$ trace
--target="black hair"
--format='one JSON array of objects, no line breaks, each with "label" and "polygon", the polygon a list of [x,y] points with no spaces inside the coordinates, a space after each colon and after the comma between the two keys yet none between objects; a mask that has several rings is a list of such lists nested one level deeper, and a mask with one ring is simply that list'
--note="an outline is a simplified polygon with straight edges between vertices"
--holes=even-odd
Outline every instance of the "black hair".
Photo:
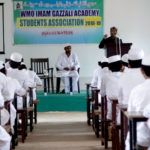
[{"label": "black hair", "polygon": [[98,61],[98,65],[101,66],[101,61]]},{"label": "black hair", "polygon": [[103,62],[102,64],[101,62],[101,67],[104,68],[104,67],[108,67],[108,62]]},{"label": "black hair", "polygon": [[19,68],[19,67],[21,63],[22,62],[17,62],[10,60],[9,63],[12,69],[13,68],[14,69]]},{"label": "black hair", "polygon": [[140,60],[128,60],[129,64],[131,68],[140,68],[141,67],[142,59],[138,59]]},{"label": "black hair", "polygon": [[123,61],[122,60],[122,65],[126,66],[127,67],[128,67],[128,63]]},{"label": "black hair", "polygon": [[115,61],[117,62],[109,63],[109,69],[113,72],[119,72],[121,69],[122,65],[122,61]]},{"label": "black hair", "polygon": [[150,77],[150,66],[142,65],[141,66],[141,67],[145,73],[146,75],[146,76]]},{"label": "black hair", "polygon": [[117,28],[113,26],[113,27],[110,28],[110,30],[116,30],[116,33],[118,29]]},{"label": "black hair", "polygon": [[0,68],[0,72],[6,75],[6,71],[5,67],[1,69]]},{"label": "black hair", "polygon": [[27,69],[26,65],[25,64],[21,64],[18,69],[20,70]]}]

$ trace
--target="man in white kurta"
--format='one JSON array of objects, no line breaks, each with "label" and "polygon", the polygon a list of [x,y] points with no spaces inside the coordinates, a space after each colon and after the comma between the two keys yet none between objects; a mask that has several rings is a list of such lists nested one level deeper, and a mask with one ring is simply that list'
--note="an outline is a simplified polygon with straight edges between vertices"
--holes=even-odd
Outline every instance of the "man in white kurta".
[{"label": "man in white kurta", "polygon": [[9,76],[19,81],[19,82],[23,88],[27,90],[29,86],[30,87],[35,87],[35,84],[29,79],[26,71],[24,70],[20,70],[18,69],[20,65],[23,58],[22,55],[16,52],[15,52],[11,54],[9,64],[10,62],[10,67],[7,71],[7,76]]},{"label": "man in white kurta", "polygon": [[[148,115],[149,113],[150,115],[150,107],[149,109],[150,104],[149,97],[150,99],[150,94],[149,90],[150,86],[150,55],[147,56],[146,55],[142,61],[142,65],[141,72],[143,76],[146,80],[141,84],[137,86],[132,90],[129,98],[128,107],[128,111],[131,112],[131,111],[142,112],[146,109]],[[138,145],[145,147],[146,147],[150,146],[150,140],[149,142],[150,137],[150,133],[145,123],[138,123],[137,126],[137,141]],[[126,142],[126,150],[129,150],[129,134],[128,134]],[[145,112],[144,114],[146,114]]]},{"label": "man in white kurta", "polygon": [[60,71],[57,71],[56,75],[57,77],[61,77],[62,80],[65,86],[65,93],[69,93],[71,92],[70,89],[70,85],[69,78],[72,77],[72,92],[77,92],[78,90],[77,84],[79,77],[79,75],[77,71],[80,66],[80,65],[77,55],[71,51],[71,46],[70,44],[66,44],[66,46],[64,48],[65,52],[61,54],[58,58],[56,65],[56,68]]},{"label": "man in white kurta", "polygon": [[102,72],[101,63],[101,59],[98,63],[98,65],[97,69],[94,70],[96,71],[94,71],[91,83],[91,86],[94,87],[98,88],[98,81],[100,77],[101,79],[101,70]]},{"label": "man in white kurta", "polygon": [[106,96],[106,85],[107,75],[108,77],[110,72],[111,72],[108,67],[108,58],[104,57],[102,57],[101,62],[102,69],[101,74],[101,76],[99,76],[98,83],[98,88],[100,89],[100,93],[102,97]]},{"label": "man in white kurta", "polygon": [[144,78],[140,70],[142,58],[144,57],[144,51],[141,49],[135,48],[133,48],[129,50],[128,54],[129,68],[128,72],[123,73],[123,74],[120,79],[119,82],[119,95],[118,100],[120,104],[126,104],[127,106],[128,102],[130,93],[133,88],[140,84],[144,82],[145,79]]},{"label": "man in white kurta", "polygon": [[[15,94],[20,95],[18,96],[22,96],[26,94],[26,93],[25,89],[22,88],[20,84],[17,80],[10,77],[8,77],[6,76],[7,86],[8,92],[9,90],[9,95],[6,95],[5,97],[5,101],[10,101],[10,116],[11,116],[10,120],[11,124],[11,129],[13,133],[13,128],[16,116],[16,111],[13,104],[12,103],[14,99]],[[6,74],[6,70],[5,67],[4,62],[0,61],[0,72],[4,74],[5,76]]]},{"label": "man in white kurta", "polygon": [[32,70],[28,70],[24,62],[21,62],[21,67],[20,65],[19,70],[24,70],[27,74],[28,80],[32,82],[30,83],[34,83],[35,85],[35,87],[32,87],[33,95],[33,100],[36,100],[37,96],[36,98],[36,88],[37,86],[41,86],[42,84],[42,82],[38,75]]},{"label": "man in white kurta", "polygon": [[[19,70],[19,66],[21,65],[21,62],[23,58],[21,54],[16,52],[15,52],[11,54],[9,64],[10,64],[10,68],[8,69],[7,70],[7,76],[15,79],[20,83],[21,87],[25,89],[26,91],[30,88],[28,87],[35,87],[35,83],[28,78],[28,75],[26,70]],[[22,97],[18,96],[17,99],[17,104],[18,106],[16,107],[21,108],[23,107],[23,102]],[[27,103],[28,105],[28,102]]]},{"label": "man in white kurta", "polygon": [[[4,102],[8,97],[10,95],[10,91],[8,89],[7,80],[4,74],[0,73],[0,107],[4,107]],[[10,150],[10,144],[11,138],[10,136],[5,130],[2,126],[0,126],[0,150]],[[9,117],[9,113],[6,109],[2,109],[1,112],[1,125],[4,125],[8,122],[10,115]]]},{"label": "man in white kurta", "polygon": [[112,120],[112,105],[110,99],[118,99],[119,89],[118,91],[119,87],[119,78],[120,78],[122,74],[121,70],[122,72],[122,64],[121,59],[119,55],[114,55],[116,56],[112,56],[108,58],[109,60],[109,67],[111,72],[110,72],[105,81],[106,88],[105,91],[106,89],[107,103],[107,119]]}]

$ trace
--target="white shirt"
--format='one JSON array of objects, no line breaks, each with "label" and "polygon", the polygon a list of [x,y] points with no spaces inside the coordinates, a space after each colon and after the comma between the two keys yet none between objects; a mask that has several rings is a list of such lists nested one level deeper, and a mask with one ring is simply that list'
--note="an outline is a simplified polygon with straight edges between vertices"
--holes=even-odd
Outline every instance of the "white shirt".
[{"label": "white shirt", "polygon": [[121,77],[119,81],[119,95],[118,100],[120,104],[128,104],[129,96],[132,89],[138,85],[144,82],[145,80],[140,70],[140,68],[134,68],[136,69],[131,68],[133,69],[129,69],[129,71],[124,73],[123,74]]},{"label": "white shirt", "polygon": [[6,100],[10,100],[10,91],[8,90],[8,86],[6,76],[4,74],[0,73],[0,106],[4,106],[4,101]]},{"label": "white shirt", "polygon": [[122,73],[123,72],[110,72],[106,79],[106,88],[107,104],[107,109],[108,107],[107,114],[107,119],[110,119],[111,121],[112,117],[112,105],[110,99],[118,99],[119,91],[119,78],[121,77]]},{"label": "white shirt", "polygon": [[42,85],[42,81],[41,80],[34,71],[30,70],[26,70],[27,72],[27,74],[31,81],[33,81],[33,82],[37,84],[35,85],[40,85],[38,86]]},{"label": "white shirt", "polygon": [[30,87],[35,87],[35,83],[31,81],[28,77],[27,71],[25,69],[21,70],[10,68],[7,70],[7,76],[11,77],[19,81],[20,85],[25,89],[27,90],[29,86]]},{"label": "white shirt", "polygon": [[18,81],[15,79],[10,77],[6,77],[7,81],[8,89],[10,93],[9,97],[11,97],[8,99],[13,100],[14,99],[14,95],[16,94],[20,96],[22,96],[26,94],[26,92],[24,88],[22,88],[19,82],[20,81]]},{"label": "white shirt", "polygon": [[102,68],[100,66],[94,71],[93,76],[91,83],[91,86],[94,87],[98,87],[98,84],[101,84],[101,77],[102,73],[100,72],[102,72]]},{"label": "white shirt", "polygon": [[[150,84],[150,79],[146,79],[143,83],[135,87],[131,92],[129,99],[128,105],[128,109],[129,113],[131,111],[143,112],[146,107],[150,104],[149,97],[150,99],[150,94],[149,90]],[[147,126],[142,122],[143,123],[138,123],[137,126],[137,143],[142,146],[150,146],[150,131],[149,131]],[[127,148],[125,149],[130,149],[128,148],[129,146],[129,134],[126,141]]]},{"label": "white shirt", "polygon": [[100,89],[100,93],[102,97],[106,96],[106,88],[107,78],[109,77],[109,73],[110,73],[112,72],[108,70],[108,67],[104,67],[102,70],[102,77],[100,83],[102,84],[98,84],[98,88]]},{"label": "white shirt", "polygon": [[[41,86],[42,85],[42,81],[41,80],[34,71],[28,70],[27,69],[27,73],[30,80],[34,83],[35,83],[36,86]],[[36,100],[37,96],[36,95],[36,88],[33,88],[33,100]]]},{"label": "white shirt", "polygon": [[[77,70],[80,66],[79,61],[77,55],[71,52],[70,56],[68,57],[65,52],[63,53],[59,56],[57,61],[56,66],[56,67],[60,70],[56,72],[56,76],[59,77],[77,77],[79,76]],[[70,70],[72,67],[75,67],[75,70],[72,71],[68,70],[70,71],[65,71],[64,68],[66,68],[67,66]]]}]

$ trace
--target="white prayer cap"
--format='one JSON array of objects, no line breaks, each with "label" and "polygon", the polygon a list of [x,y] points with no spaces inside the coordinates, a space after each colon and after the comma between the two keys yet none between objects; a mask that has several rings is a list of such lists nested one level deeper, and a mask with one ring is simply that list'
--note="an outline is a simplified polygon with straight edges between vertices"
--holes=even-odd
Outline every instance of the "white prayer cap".
[{"label": "white prayer cap", "polygon": [[116,62],[121,60],[120,55],[115,55],[108,58],[109,59],[109,63],[111,63]]},{"label": "white prayer cap", "polygon": [[142,65],[149,66],[150,66],[150,55],[146,55],[143,59],[142,61]]},{"label": "white prayer cap", "polygon": [[64,46],[64,48],[69,46],[73,46],[69,43],[66,43]]},{"label": "white prayer cap", "polygon": [[19,53],[15,52],[11,54],[10,59],[15,62],[21,62],[22,60],[22,55]]},{"label": "white prayer cap", "polygon": [[0,69],[3,69],[5,66],[3,61],[0,61]]},{"label": "white prayer cap", "polygon": [[108,63],[108,57],[107,59],[104,55],[101,59],[101,63],[105,63],[104,62]]},{"label": "white prayer cap", "polygon": [[128,54],[124,54],[121,59],[122,59],[123,62],[128,63]]},{"label": "white prayer cap", "polygon": [[143,59],[144,55],[144,51],[142,49],[136,48],[131,48],[128,53],[128,60],[138,60]]}]

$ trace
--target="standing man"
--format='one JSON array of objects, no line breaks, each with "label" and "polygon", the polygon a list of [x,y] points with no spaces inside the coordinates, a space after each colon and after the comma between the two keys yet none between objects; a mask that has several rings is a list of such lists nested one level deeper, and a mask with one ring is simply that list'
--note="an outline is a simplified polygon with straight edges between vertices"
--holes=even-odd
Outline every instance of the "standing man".
[{"label": "standing man", "polygon": [[57,74],[55,75],[61,77],[62,80],[65,86],[65,93],[69,93],[71,92],[70,89],[70,85],[69,78],[72,77],[72,91],[73,93],[78,91],[77,80],[78,82],[79,76],[79,75],[77,71],[80,66],[79,61],[77,55],[72,52],[71,51],[71,46],[70,44],[66,44],[64,48],[65,52],[61,54],[58,58],[56,65],[56,67],[58,70]]},{"label": "standing man", "polygon": [[[115,27],[111,27],[110,30],[110,36],[109,38],[107,34],[105,34],[102,41],[100,42],[99,47],[100,48],[105,48],[107,51],[107,55],[108,53],[108,52],[107,48],[109,44],[114,45],[114,48],[112,53],[113,55],[117,55],[120,54],[121,46],[120,46],[122,42],[123,41],[116,36],[117,32],[117,28]],[[106,56],[108,57],[110,56]]]}]

